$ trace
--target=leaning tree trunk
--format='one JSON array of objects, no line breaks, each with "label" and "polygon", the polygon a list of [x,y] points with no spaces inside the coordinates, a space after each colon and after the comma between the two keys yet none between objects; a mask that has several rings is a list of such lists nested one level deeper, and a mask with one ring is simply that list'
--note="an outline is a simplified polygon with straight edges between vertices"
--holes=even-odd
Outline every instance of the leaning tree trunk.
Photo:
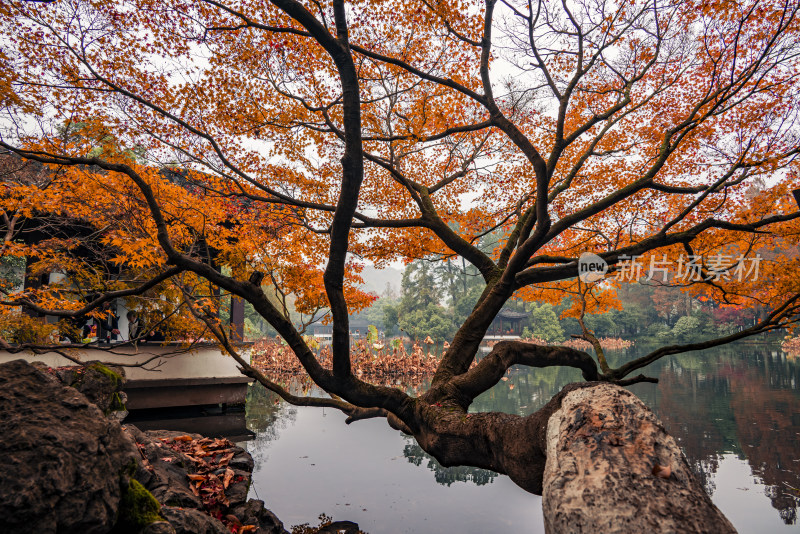
[{"label": "leaning tree trunk", "polygon": [[543,482],[543,508],[546,533],[674,532],[735,533],[735,529],[711,501],[694,475],[674,439],[669,435],[653,413],[633,394],[620,387],[609,384],[600,384],[570,391],[563,397],[560,408],[550,416],[547,428],[546,461]]}]

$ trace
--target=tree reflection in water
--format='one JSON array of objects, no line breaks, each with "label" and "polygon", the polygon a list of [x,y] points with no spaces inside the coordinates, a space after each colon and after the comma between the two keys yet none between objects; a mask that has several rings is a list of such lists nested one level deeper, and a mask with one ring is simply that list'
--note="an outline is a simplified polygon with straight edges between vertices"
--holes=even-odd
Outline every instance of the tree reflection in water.
[{"label": "tree reflection in water", "polygon": [[[767,496],[785,524],[796,524],[800,496],[800,359],[789,359],[777,346],[740,344],[667,358],[648,368],[652,375],[660,377],[659,385],[642,384],[630,388],[655,410],[667,429],[677,440],[708,493],[712,496],[716,489],[714,480],[723,454],[735,454],[741,461],[747,461],[753,473],[766,488]],[[475,400],[472,411],[494,410],[525,415],[539,409],[565,384],[578,379],[575,370],[562,368],[513,369],[506,380]],[[453,481],[472,481],[479,485],[492,482],[497,475],[490,471],[466,467],[444,468],[408,437],[403,456],[416,465],[421,465],[424,459],[438,482],[449,486]],[[646,347],[633,347],[629,350],[610,352],[614,366],[645,351]]]},{"label": "tree reflection in water", "polygon": [[447,486],[451,486],[455,482],[471,482],[479,486],[491,483],[499,474],[490,470],[467,466],[449,467],[449,468],[441,466],[437,460],[428,454],[410,437],[404,436],[406,443],[403,453],[410,463],[419,466],[426,460],[426,467],[434,472],[434,476],[437,483]]},{"label": "tree reflection in water", "polygon": [[800,435],[800,362],[790,359],[776,347],[743,345],[670,358],[661,365],[658,386],[632,389],[656,411],[667,429],[678,441],[711,496],[715,490],[713,481],[723,454],[734,454],[748,463],[753,473],[766,488],[766,494],[785,524],[796,524],[800,495],[800,450],[797,444]]},{"label": "tree reflection in water", "polygon": [[247,448],[254,460],[255,470],[259,470],[262,464],[268,457],[268,450],[272,442],[278,439],[280,431],[295,424],[297,416],[297,408],[281,400],[278,396],[258,385],[251,385],[248,389],[246,404],[246,422],[248,429],[256,434],[254,440]]},{"label": "tree reflection in water", "polygon": [[779,357],[773,362],[768,354],[763,354],[762,361],[771,381],[767,385],[756,368],[734,369],[730,371],[731,393],[731,408],[736,420],[737,435],[754,473],[768,486],[768,495],[774,508],[778,510],[785,523],[795,525],[797,518],[797,509],[800,504],[800,456],[798,445],[800,434],[800,405],[795,391],[774,388],[773,383],[783,381],[791,374],[793,383],[798,384],[798,365],[783,365]]},{"label": "tree reflection in water", "polygon": [[[649,374],[660,379],[660,384],[640,384],[629,388],[655,410],[667,429],[677,440],[710,495],[716,493],[715,481],[723,455],[746,462],[785,524],[797,524],[797,510],[800,505],[800,381],[800,360],[788,358],[776,345],[741,344],[665,358],[648,368]],[[523,415],[534,412],[548,401],[564,384],[580,379],[576,371],[564,368],[512,369],[507,379],[475,400],[471,411],[501,411]],[[249,447],[257,463],[267,458],[268,448],[278,437],[281,430],[295,423],[297,411],[260,387],[250,389],[247,408],[248,427],[257,433],[254,445]],[[445,468],[428,455],[410,437],[404,437],[403,456],[411,463],[431,469],[438,484],[449,486],[457,481],[470,482],[480,486],[494,482],[499,475],[491,471],[469,467]],[[609,355],[613,366],[646,351],[651,347],[636,346],[623,351],[611,351]],[[745,499],[759,498],[754,491]]]}]

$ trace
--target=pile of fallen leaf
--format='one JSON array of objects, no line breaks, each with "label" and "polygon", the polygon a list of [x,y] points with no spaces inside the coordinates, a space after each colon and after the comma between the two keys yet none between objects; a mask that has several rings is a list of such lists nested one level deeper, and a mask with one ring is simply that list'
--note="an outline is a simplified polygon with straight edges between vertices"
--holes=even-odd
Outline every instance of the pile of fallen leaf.
[{"label": "pile of fallen leaf", "polygon": [[800,355],[800,337],[788,337],[781,343],[781,347],[783,351],[787,353],[787,355],[793,358]]},{"label": "pile of fallen leaf", "polygon": [[[546,341],[537,337],[530,337],[528,338],[521,338],[517,340],[519,341],[529,343],[537,345],[551,345]],[[490,340],[485,342],[487,346],[491,349],[499,343],[504,342],[501,340]],[[559,345],[561,343],[555,343],[555,345]]]},{"label": "pile of fallen leaf", "polygon": [[[253,525],[244,525],[234,516],[225,513],[230,503],[224,492],[232,484],[245,480],[244,476],[235,473],[229,464],[236,453],[233,444],[226,439],[201,438],[195,439],[188,435],[160,439],[164,446],[180,453],[193,463],[188,475],[191,491],[200,498],[207,513],[223,522],[233,533],[255,532],[257,527]],[[171,458],[161,458],[162,461],[171,461]],[[147,459],[143,460],[147,466]]]},{"label": "pile of fallen leaf", "polygon": [[[604,337],[598,339],[602,348],[605,350],[617,350],[626,349],[632,346],[634,342],[618,338],[612,338]],[[558,345],[566,346],[578,350],[587,350],[592,348],[592,345],[586,340],[574,338]]]},{"label": "pile of fallen leaf", "polygon": [[[420,385],[433,375],[440,361],[438,356],[429,347],[426,351],[418,344],[414,344],[410,352],[401,344],[394,348],[379,344],[370,344],[365,340],[355,342],[351,350],[352,372],[361,379],[380,385],[401,385],[412,388]],[[256,342],[251,352],[251,364],[273,380],[285,380],[291,377],[305,375],[304,371],[291,348],[276,341],[269,339]],[[324,347],[316,354],[320,364],[328,369],[332,368],[332,355],[329,347]],[[444,349],[449,347],[445,342]]]},{"label": "pile of fallen leaf", "polygon": [[[537,345],[564,346],[578,350],[587,350],[593,348],[589,342],[579,338],[572,338],[562,342],[556,342],[550,343],[540,338],[534,337],[529,338],[522,338],[518,341]],[[634,345],[632,341],[616,338],[603,337],[598,339],[602,348],[606,350],[619,350],[628,348]],[[487,346],[493,347],[501,341],[489,341]]]}]

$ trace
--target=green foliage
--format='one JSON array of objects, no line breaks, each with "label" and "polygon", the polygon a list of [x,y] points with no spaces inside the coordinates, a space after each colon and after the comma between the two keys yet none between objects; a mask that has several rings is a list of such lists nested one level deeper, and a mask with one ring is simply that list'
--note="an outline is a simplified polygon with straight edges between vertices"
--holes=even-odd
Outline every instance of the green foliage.
[{"label": "green foliage", "polygon": [[378,342],[379,338],[378,330],[376,326],[370,323],[367,330],[367,341],[370,345]]},{"label": "green foliage", "polygon": [[56,130],[62,138],[68,139],[72,142],[76,142],[82,139],[88,139],[95,143],[100,143],[91,147],[85,155],[90,158],[106,156],[121,156],[138,164],[145,164],[147,152],[143,146],[137,145],[132,148],[127,148],[119,146],[119,139],[113,134],[106,131],[100,132],[92,132],[90,127],[87,130],[87,122],[68,122],[56,127]]},{"label": "green foliage", "polygon": [[645,336],[659,339],[663,339],[671,335],[671,330],[668,325],[660,322],[646,326],[648,327],[644,331]]},{"label": "green foliage", "polygon": [[123,380],[123,377],[119,374],[113,371],[106,366],[99,362],[93,362],[87,365],[87,369],[91,369],[102,374],[106,376],[106,377],[112,385],[113,389],[117,390],[121,388]]},{"label": "green foliage", "polygon": [[683,343],[705,338],[710,338],[726,334],[736,329],[736,325],[722,324],[718,326],[714,324],[711,314],[704,311],[699,311],[693,315],[679,317],[672,329],[665,326],[662,329],[655,332],[656,338],[662,341],[680,342]]},{"label": "green foliage", "polygon": [[722,323],[717,326],[717,330],[718,334],[723,336],[731,334],[739,330],[739,326],[735,323],[732,322],[728,323]]},{"label": "green foliage", "polygon": [[125,411],[126,407],[119,393],[120,392],[114,392],[111,399],[111,403],[109,407],[109,412],[121,411]]},{"label": "green foliage", "polygon": [[423,339],[427,336],[431,336],[434,341],[439,342],[448,339],[452,334],[454,329],[451,314],[442,307],[436,304],[429,304],[424,308],[420,308],[404,314],[399,318],[399,327],[413,339],[418,340]]},{"label": "green foliage", "polygon": [[486,485],[493,482],[498,475],[496,472],[484,469],[468,466],[443,467],[436,459],[427,453],[415,442],[406,437],[407,442],[404,448],[403,455],[410,463],[416,466],[420,466],[425,462],[428,469],[433,471],[436,482],[449,487],[456,482],[471,482],[478,486]]},{"label": "green foliage", "polygon": [[433,269],[429,261],[417,261],[410,264],[403,273],[402,286],[402,295],[397,310],[397,323],[400,329],[406,333],[413,339],[418,340],[430,336],[437,342],[447,340],[455,331],[452,312],[441,306],[442,294]]},{"label": "green foliage", "polygon": [[699,333],[701,326],[701,320],[695,316],[685,316],[679,318],[671,331],[671,337],[680,342],[685,342],[689,341]]},{"label": "green foliage", "polygon": [[26,262],[25,258],[9,255],[0,256],[0,289],[9,292],[23,286]]},{"label": "green foliage", "polygon": [[367,322],[369,324],[383,327],[385,320],[384,318],[385,314],[385,307],[391,303],[391,299],[379,298],[369,307],[362,310],[357,314],[350,316]]},{"label": "green foliage", "polygon": [[402,284],[402,296],[400,301],[399,312],[401,316],[424,309],[431,305],[439,305],[442,299],[442,295],[434,275],[432,265],[426,261],[417,261],[408,265],[403,273]]},{"label": "green foliage", "polygon": [[[698,300],[677,288],[637,282],[620,285],[616,292],[623,308],[600,314],[588,314],[585,318],[586,326],[599,337],[645,338],[660,342],[675,342],[729,334],[753,318],[754,310],[719,309]],[[434,266],[429,261],[419,260],[409,265],[403,275],[402,295],[399,300],[386,299],[381,306],[373,306],[375,318],[368,321],[372,324],[382,324],[388,337],[396,326],[417,340],[429,335],[438,341],[450,338],[472,312],[485,286],[482,277],[470,266],[459,266],[457,262],[445,262]],[[552,343],[560,342],[571,335],[582,333],[578,321],[573,317],[557,318],[568,306],[567,301],[557,306],[510,300],[506,307],[513,310],[530,312],[530,317],[524,323],[523,336],[537,337]]]},{"label": "green foliage", "polygon": [[399,305],[397,301],[392,300],[382,305],[383,319],[382,324],[386,335],[388,336],[394,333],[399,321]]},{"label": "green foliage", "polygon": [[586,327],[592,331],[596,336],[607,337],[615,335],[618,328],[612,317],[611,313],[604,313],[602,314],[588,314],[585,318]]},{"label": "green foliage", "polygon": [[[357,314],[351,315],[351,319],[356,319],[364,321],[369,325],[367,334],[367,340],[371,343],[377,342],[378,338],[378,331],[383,330],[385,336],[390,337],[395,334],[398,322],[398,318],[399,300],[386,297],[381,297],[371,306],[362,310]],[[374,340],[370,340],[369,335],[369,327],[375,327],[375,335]]]},{"label": "green foliage", "polygon": [[462,324],[471,313],[485,286],[483,279],[474,267],[450,261],[442,262],[435,265],[428,261],[418,260],[408,265],[403,273],[401,298],[398,303],[384,306],[385,325],[387,333],[396,325],[414,339],[422,339],[429,335],[437,342],[451,338],[456,333],[456,328]]},{"label": "green foliage", "polygon": [[458,295],[454,302],[453,311],[454,309],[454,319],[457,324],[462,324],[472,312],[485,286],[481,279],[477,278],[479,284],[474,284],[471,286],[464,292]]},{"label": "green foliage", "polygon": [[[254,340],[266,337],[273,337],[277,335],[277,331],[267,323],[265,319],[257,312],[249,302],[244,302],[244,315],[245,319],[244,330],[244,335],[246,340]],[[226,309],[226,313],[229,315],[229,309]]]},{"label": "green foliage", "polygon": [[538,306],[533,305],[530,318],[530,326],[523,329],[523,337],[528,338],[533,337],[541,339],[549,343],[555,343],[563,341],[565,337],[564,332],[553,309],[553,306],[547,303],[544,303]]}]

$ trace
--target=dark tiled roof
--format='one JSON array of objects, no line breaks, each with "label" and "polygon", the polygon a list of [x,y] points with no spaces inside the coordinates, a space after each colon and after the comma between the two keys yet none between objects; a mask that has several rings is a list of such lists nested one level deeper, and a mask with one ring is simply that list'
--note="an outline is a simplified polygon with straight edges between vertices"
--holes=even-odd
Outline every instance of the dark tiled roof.
[{"label": "dark tiled roof", "polygon": [[528,312],[520,312],[509,310],[504,308],[498,313],[497,318],[509,320],[522,319],[529,317],[530,313]]}]

